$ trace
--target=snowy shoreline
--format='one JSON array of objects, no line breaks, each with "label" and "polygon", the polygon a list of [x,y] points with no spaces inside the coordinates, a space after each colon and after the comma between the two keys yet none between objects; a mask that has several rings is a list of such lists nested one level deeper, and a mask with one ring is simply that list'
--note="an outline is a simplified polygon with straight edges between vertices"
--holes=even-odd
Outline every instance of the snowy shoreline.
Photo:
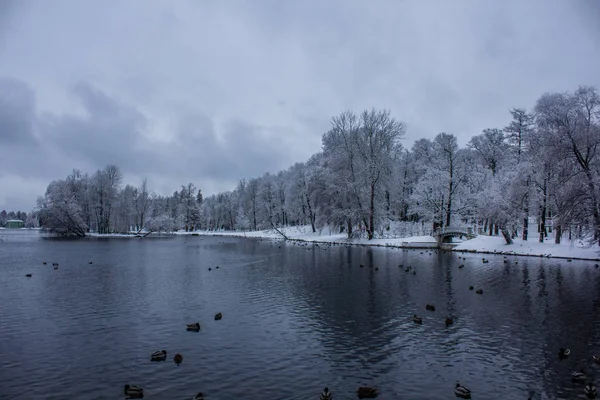
[{"label": "snowy shoreline", "polygon": [[[522,256],[544,258],[553,258],[573,260],[600,261],[600,249],[597,245],[589,246],[580,241],[572,241],[565,240],[560,244],[555,244],[548,239],[545,243],[540,243],[536,240],[524,241],[520,239],[515,239],[513,245],[506,245],[504,239],[500,236],[491,236],[481,235],[473,239],[455,243],[455,247],[449,250],[454,252]],[[303,242],[319,244],[330,244],[360,246],[396,248],[437,248],[436,240],[431,236],[417,236],[397,238],[369,239],[356,239],[348,240],[344,233],[333,233],[327,227],[314,233],[308,226],[302,227],[291,227],[280,229],[287,237],[289,241]],[[179,235],[198,236],[214,236],[246,238],[269,240],[283,240],[282,235],[270,228],[269,230],[241,232],[237,231],[178,231],[163,235],[168,236]],[[91,237],[140,237],[133,234],[90,234]],[[149,236],[156,237],[156,233]]]}]

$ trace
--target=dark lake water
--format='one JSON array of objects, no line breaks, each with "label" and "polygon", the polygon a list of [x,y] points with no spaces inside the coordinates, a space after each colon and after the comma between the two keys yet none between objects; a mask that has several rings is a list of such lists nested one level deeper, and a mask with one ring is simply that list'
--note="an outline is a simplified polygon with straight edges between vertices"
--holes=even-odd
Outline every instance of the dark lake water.
[{"label": "dark lake water", "polygon": [[[591,354],[600,354],[600,270],[591,262],[515,257],[487,256],[489,263],[482,263],[482,255],[342,246],[319,246],[217,237],[186,237],[127,239],[92,239],[72,241],[42,239],[37,232],[0,230],[0,399],[119,399],[126,383],[144,386],[145,399],[190,399],[201,390],[208,400],[318,399],[321,390],[328,385],[337,399],[354,399],[357,386],[377,386],[380,390],[379,399],[452,399],[456,380],[473,390],[473,399],[526,399],[533,390],[536,399],[584,399],[582,384],[571,383],[570,373],[581,368],[598,383],[600,368],[592,363]],[[169,356],[167,362],[149,362],[152,351],[167,349]],[[198,321],[203,325],[200,333],[186,332],[185,324]],[[571,358],[560,361],[557,354],[560,347],[571,348]],[[178,352],[183,355],[182,365],[175,365],[171,357]],[[412,323],[414,313],[424,317],[422,326]],[[445,316],[455,315],[454,325],[445,327]],[[408,273],[397,265],[413,266],[417,274]],[[481,296],[468,289],[470,284],[485,291]],[[425,311],[427,302],[435,305],[436,312]],[[224,313],[221,321],[212,320],[216,312]],[[52,261],[61,265],[54,271]]]}]

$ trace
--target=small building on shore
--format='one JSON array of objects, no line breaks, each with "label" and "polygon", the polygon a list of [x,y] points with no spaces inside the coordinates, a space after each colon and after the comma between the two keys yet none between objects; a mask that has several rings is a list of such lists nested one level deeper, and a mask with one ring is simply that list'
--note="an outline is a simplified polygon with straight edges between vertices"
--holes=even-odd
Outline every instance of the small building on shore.
[{"label": "small building on shore", "polygon": [[17,219],[13,219],[11,220],[7,220],[5,224],[5,228],[10,229],[14,229],[23,228],[24,226],[24,222],[21,220]]}]

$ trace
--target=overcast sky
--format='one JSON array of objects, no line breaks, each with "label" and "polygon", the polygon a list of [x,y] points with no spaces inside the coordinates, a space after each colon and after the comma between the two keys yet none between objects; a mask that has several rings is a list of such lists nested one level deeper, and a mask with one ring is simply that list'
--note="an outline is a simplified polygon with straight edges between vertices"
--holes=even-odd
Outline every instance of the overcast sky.
[{"label": "overcast sky", "polygon": [[260,0],[236,1],[80,0],[0,0],[0,208],[30,210],[51,180],[66,177],[74,167],[90,173],[111,163],[120,166],[127,183],[138,185],[145,176],[155,193],[169,194],[191,181],[207,195],[234,188],[238,180],[278,171],[321,150],[321,135],[328,129],[330,118],[346,109],[387,108],[408,126],[406,147],[421,137],[432,138],[441,131],[457,134],[462,145],[485,128],[506,126],[511,106],[530,108],[543,92],[573,90],[582,83],[600,87],[600,0],[495,1],[491,0],[450,1]]}]

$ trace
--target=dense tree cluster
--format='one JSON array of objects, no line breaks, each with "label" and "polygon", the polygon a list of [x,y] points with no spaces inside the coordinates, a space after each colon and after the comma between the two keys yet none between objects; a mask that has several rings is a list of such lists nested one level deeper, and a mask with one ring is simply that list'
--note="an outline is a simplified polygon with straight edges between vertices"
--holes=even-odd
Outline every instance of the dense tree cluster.
[{"label": "dense tree cluster", "polygon": [[161,197],[148,192],[145,181],[140,187],[121,186],[121,175],[117,167],[109,166],[90,177],[75,170],[66,180],[51,182],[44,198],[39,199],[40,217],[44,225],[61,234],[84,235],[86,231],[109,232],[130,230],[147,231],[179,229],[242,230],[274,229],[291,225],[310,225],[314,231],[325,225],[336,227],[350,237],[363,236],[369,239],[387,234],[407,234],[409,224],[426,226],[429,230],[458,225],[474,226],[490,234],[503,233],[507,240],[518,234],[527,240],[529,220],[538,222],[538,240],[542,241],[553,228],[558,242],[564,233],[600,241],[600,174],[598,148],[600,144],[600,97],[596,88],[583,86],[572,93],[548,93],[541,96],[530,113],[520,107],[510,110],[506,126],[486,129],[472,138],[465,148],[461,148],[452,133],[440,133],[432,139],[419,139],[408,149],[400,144],[407,128],[387,111],[344,112],[332,119],[331,129],[322,136],[322,151],[305,161],[278,173],[241,181],[234,190],[204,198],[191,182],[169,197]]},{"label": "dense tree cluster", "polygon": [[149,192],[145,179],[138,188],[131,185],[122,186],[122,174],[117,166],[110,165],[90,176],[75,169],[66,179],[51,182],[47,188],[45,196],[38,198],[38,215],[40,223],[44,228],[63,236],[85,236],[87,232],[108,233],[171,231],[179,229],[194,230],[200,227],[200,206],[202,202],[202,194],[192,183],[186,185],[169,197],[159,196]]}]

